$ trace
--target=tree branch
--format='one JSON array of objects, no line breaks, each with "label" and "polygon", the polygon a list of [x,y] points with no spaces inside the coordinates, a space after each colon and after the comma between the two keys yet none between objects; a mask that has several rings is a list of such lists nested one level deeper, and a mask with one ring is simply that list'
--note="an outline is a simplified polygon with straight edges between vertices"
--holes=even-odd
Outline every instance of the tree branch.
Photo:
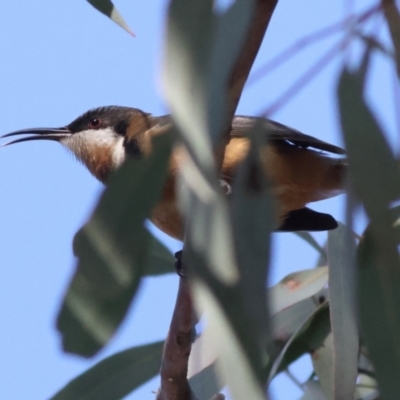
[{"label": "tree branch", "polygon": [[184,278],[180,278],[179,288],[174,311],[168,335],[165,344],[160,373],[161,377],[161,387],[156,399],[159,400],[194,400],[187,378],[188,362],[192,344],[195,336],[195,326],[198,321],[194,309],[188,281]]}]

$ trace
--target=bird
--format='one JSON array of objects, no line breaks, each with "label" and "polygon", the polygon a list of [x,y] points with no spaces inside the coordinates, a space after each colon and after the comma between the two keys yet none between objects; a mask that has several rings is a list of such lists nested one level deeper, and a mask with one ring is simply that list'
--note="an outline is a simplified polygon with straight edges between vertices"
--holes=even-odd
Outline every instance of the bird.
[{"label": "bird", "polygon": [[[348,167],[344,149],[300,132],[283,124],[266,118],[262,118],[262,128],[268,138],[260,150],[263,169],[271,184],[271,188],[277,203],[278,223],[275,230],[283,232],[332,230],[338,226],[337,222],[331,215],[315,211],[305,206],[309,203],[331,198],[344,192],[346,175]],[[167,127],[172,121],[171,115],[155,116],[136,108],[117,106],[107,106],[90,109],[67,125],[60,128],[32,128],[19,130],[0,136],[3,138],[22,135],[29,135],[4,143],[3,146],[34,140],[49,140],[58,142],[71,151],[99,181],[106,184],[111,173],[119,167],[127,157],[137,158],[148,154],[151,149],[151,140],[158,128]],[[177,151],[173,150],[168,176],[159,201],[153,209],[150,219],[160,230],[177,239],[183,240],[184,224],[178,209],[175,185]],[[232,120],[230,133],[221,169],[221,181],[229,190],[239,166],[249,151],[250,142],[246,132],[261,118],[257,117],[236,115]]]}]

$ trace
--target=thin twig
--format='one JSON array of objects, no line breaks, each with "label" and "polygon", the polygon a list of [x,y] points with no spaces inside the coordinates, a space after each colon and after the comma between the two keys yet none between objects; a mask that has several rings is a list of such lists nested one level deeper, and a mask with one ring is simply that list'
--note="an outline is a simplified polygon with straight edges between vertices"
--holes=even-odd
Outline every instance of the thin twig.
[{"label": "thin twig", "polygon": [[318,41],[338,32],[351,24],[352,25],[363,23],[371,16],[380,10],[380,5],[375,5],[357,16],[353,15],[349,15],[344,19],[329,26],[305,36],[286,49],[264,65],[262,66],[250,76],[247,84],[252,85],[272,71],[294,56],[301,50]]},{"label": "thin twig", "polygon": [[308,83],[329,64],[330,61],[337,55],[339,51],[345,47],[343,40],[338,44],[337,44],[327,52],[289,87],[274,103],[259,113],[259,115],[268,116],[272,115],[276,112],[291,99]]}]

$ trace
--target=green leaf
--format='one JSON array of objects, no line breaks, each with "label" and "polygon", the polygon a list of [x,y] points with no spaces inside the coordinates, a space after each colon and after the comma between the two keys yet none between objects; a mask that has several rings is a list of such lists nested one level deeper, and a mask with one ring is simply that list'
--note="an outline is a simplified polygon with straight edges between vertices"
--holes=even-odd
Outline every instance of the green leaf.
[{"label": "green leaf", "polygon": [[[197,160],[204,166],[212,170],[214,163],[211,144],[209,117],[208,112],[209,90],[208,86],[209,76],[210,50],[215,32],[216,21],[213,12],[213,0],[200,1],[194,0],[173,0],[170,4],[168,15],[167,34],[163,72],[164,76],[165,95],[174,120],[182,137]],[[218,110],[222,109],[223,105],[219,104]]]},{"label": "green leaf", "polygon": [[[309,298],[299,302],[287,308],[272,316],[271,320],[273,341],[274,340],[281,348],[314,313],[319,305],[314,298]],[[325,289],[318,293],[323,293],[327,290]]]},{"label": "green leaf", "polygon": [[305,390],[304,395],[299,399],[302,400],[328,400],[323,391],[319,382],[311,380],[305,384]]},{"label": "green leaf", "polygon": [[315,295],[323,289],[328,284],[328,267],[318,267],[318,268],[299,271],[290,274],[281,280],[280,282],[269,289],[270,305],[270,311],[272,315],[276,314],[285,309],[299,302]]},{"label": "green leaf", "polygon": [[353,391],[349,396],[340,398],[335,396],[334,387],[334,351],[333,336],[331,332],[326,338],[321,346],[316,350],[314,352],[312,356],[312,362],[314,371],[317,376],[324,393],[328,399],[336,400],[348,399],[350,400],[354,398],[355,384],[355,380]]},{"label": "green leaf", "polygon": [[[241,313],[234,317],[233,314],[238,308],[237,306],[229,309],[223,309],[221,305],[225,306],[225,302],[223,302],[215,296],[217,292],[215,290],[210,291],[206,285],[200,281],[195,281],[194,290],[195,298],[199,305],[201,310],[206,311],[206,317],[209,322],[209,328],[216,343],[218,343],[219,356],[216,363],[217,372],[222,375],[222,381],[226,381],[233,399],[240,399],[265,400],[265,394],[263,389],[257,380],[254,370],[248,355],[245,350],[242,336],[237,334],[238,329],[237,324],[239,319],[245,320],[245,314]],[[246,327],[244,322],[242,329]],[[236,299],[231,297],[231,301]],[[233,291],[229,294],[234,295]]]},{"label": "green leaf", "polygon": [[[400,369],[400,344],[398,339],[400,335],[400,293],[398,289],[398,282],[400,282],[400,264],[386,264],[384,254],[382,254],[379,245],[375,240],[369,228],[361,240],[358,251],[360,320],[364,339],[368,349],[369,355],[374,365],[376,375],[383,398],[390,400],[400,399],[400,384],[397,373]],[[397,254],[392,256],[398,258]]]},{"label": "green leaf", "polygon": [[217,376],[214,363],[212,363],[190,378],[189,381],[190,387],[194,394],[196,399],[203,400],[208,400],[221,391],[223,387],[219,382]]},{"label": "green leaf", "polygon": [[149,275],[154,276],[175,272],[175,258],[167,248],[156,238],[150,234],[149,237],[149,259],[147,264],[148,266],[146,271],[144,271],[145,275]]},{"label": "green leaf", "polygon": [[231,203],[231,211],[235,242],[235,246],[240,276],[240,281],[237,286],[237,295],[241,296],[244,310],[251,324],[245,334],[249,339],[252,335],[252,348],[256,349],[260,359],[255,368],[262,370],[267,357],[263,352],[269,344],[270,333],[269,320],[270,313],[269,308],[269,298],[267,294],[267,283],[270,252],[270,239],[271,233],[276,225],[276,221],[274,213],[275,207],[270,188],[263,170],[259,149],[266,144],[266,137],[263,131],[263,125],[260,119],[248,133],[251,142],[249,151],[245,159],[240,166],[233,184]]},{"label": "green leaf", "polygon": [[370,219],[371,223],[366,234],[359,246],[358,254],[359,274],[359,287],[358,296],[362,331],[376,371],[383,399],[400,399],[400,386],[397,373],[400,369],[400,347],[397,339],[400,334],[400,298],[397,284],[400,280],[400,266],[397,248],[398,241],[392,227],[393,221],[388,207],[391,202],[400,196],[400,176],[396,162],[379,126],[366,104],[363,94],[365,71],[368,65],[368,50],[363,64],[358,73],[342,72],[338,87],[340,113],[343,131],[348,150],[350,166],[350,177],[359,200],[361,200]]},{"label": "green leaf", "polygon": [[[212,254],[220,254],[220,263],[225,263],[232,257],[232,253],[227,253],[225,258],[222,252],[229,237],[229,231],[226,233],[218,206],[218,200],[224,204],[225,199],[219,200],[218,195],[204,204],[196,199],[196,207],[209,209],[209,214],[197,214],[192,203],[191,218],[188,224],[188,234],[193,240],[186,244],[185,253],[186,260],[193,270],[193,274],[203,282],[207,282],[220,310],[206,310],[206,315],[224,312],[227,326],[222,327],[214,325],[210,322],[210,328],[215,332],[231,328],[228,337],[234,336],[235,340],[230,343],[236,349],[239,341],[241,347],[237,349],[239,358],[235,364],[244,357],[250,369],[240,370],[244,374],[254,373],[256,375],[250,381],[262,383],[264,379],[264,367],[268,357],[266,350],[269,341],[268,310],[266,306],[266,280],[269,251],[269,235],[275,222],[271,214],[271,201],[265,177],[259,168],[258,141],[255,134],[249,154],[240,168],[233,186],[232,211],[237,242],[235,248],[239,261],[240,280],[228,280],[217,271],[212,263]],[[231,355],[219,352],[223,374],[223,381],[228,383],[232,391],[237,391],[237,399],[243,394],[243,383],[238,382],[233,371],[226,365],[232,365]],[[255,232],[251,239],[244,237],[244,232]],[[210,304],[210,301],[199,296],[199,303]],[[260,389],[251,385],[248,390],[255,393]],[[221,240],[209,234],[221,233]],[[214,211],[216,216],[210,218],[210,213]],[[202,239],[207,245],[200,247]],[[195,282],[195,288],[200,283]],[[204,222],[209,222],[208,227]],[[205,293],[201,289],[200,294]],[[216,224],[221,224],[219,228]]]},{"label": "green leaf", "polygon": [[[105,345],[122,321],[134,297],[142,276],[151,271],[149,264],[149,255],[151,240],[154,248],[154,240],[143,225],[161,193],[165,178],[170,155],[171,145],[169,136],[165,134],[158,137],[154,144],[154,149],[149,157],[138,160],[128,160],[113,176],[89,222],[74,237],[74,252],[78,258],[78,266],[64,300],[57,322],[57,327],[62,334],[64,350],[86,356],[92,356]],[[153,273],[156,267],[152,265]]]},{"label": "green leaf", "polygon": [[318,308],[315,311],[293,335],[287,342],[278,355],[268,363],[267,368],[269,375],[268,382],[270,382],[276,374],[284,370],[294,361],[306,353],[312,353],[320,347],[331,330],[330,323],[328,302],[326,302]]},{"label": "green leaf", "polygon": [[189,360],[188,371],[189,384],[197,399],[202,400],[208,400],[221,391],[226,384],[217,373],[215,362],[218,356],[218,347],[213,336],[213,332],[207,326],[199,337],[198,336],[192,346]]},{"label": "green leaf", "polygon": [[343,70],[338,85],[338,93],[342,130],[348,153],[350,178],[357,196],[363,203],[370,219],[379,220],[387,208],[390,202],[400,197],[400,175],[397,163],[380,127],[368,107],[363,96],[364,79],[361,68],[359,72],[355,73]]},{"label": "green leaf", "polygon": [[339,224],[338,228],[328,233],[329,286],[329,294],[331,321],[333,339],[332,376],[333,391],[332,396],[333,399],[352,399],[354,395],[358,369],[359,338],[356,301],[356,276],[355,253],[356,247],[355,236],[346,226]]},{"label": "green leaf", "polygon": [[173,0],[169,10],[168,19],[164,74],[165,94],[174,119],[185,142],[194,157],[195,161],[200,163],[204,172],[213,170],[214,162],[211,143],[219,144],[223,127],[226,123],[227,97],[227,89],[231,73],[244,41],[254,9],[255,1],[243,0],[236,1],[225,13],[219,14],[215,13],[212,0],[199,1],[195,0]]},{"label": "green leaf", "polygon": [[164,342],[160,341],[151,344],[135,347],[115,354],[101,361],[91,368],[71,381],[60,391],[51,398],[51,400],[119,400],[127,395],[144,383],[158,374],[161,360]]},{"label": "green leaf", "polygon": [[[184,160],[181,170],[183,184],[180,193],[181,209],[187,218],[185,248],[183,260],[193,278],[193,284],[196,302],[205,313],[215,341],[220,344],[217,369],[227,383],[234,399],[265,399],[265,394],[261,382],[261,365],[265,365],[267,356],[265,348],[268,343],[266,297],[266,272],[268,248],[269,213],[264,214],[266,226],[256,225],[263,231],[254,233],[258,243],[264,241],[252,260],[247,252],[253,244],[246,242],[241,245],[247,250],[239,250],[243,256],[241,260],[250,261],[255,268],[254,276],[240,268],[235,257],[235,244],[232,233],[232,223],[227,202],[218,184],[212,144],[218,144],[226,120],[228,80],[247,31],[254,1],[242,0],[236,1],[228,13],[222,14],[214,13],[212,0],[172,0],[169,12],[164,80],[168,102],[182,139],[191,157]],[[254,198],[245,200],[261,209],[260,198],[266,193],[262,190]],[[236,220],[238,226],[260,223],[251,216],[250,221]],[[256,282],[253,292],[241,281]],[[254,307],[253,301],[256,297],[260,306]],[[269,209],[268,202],[262,205],[263,210]],[[225,47],[221,55],[222,42]],[[255,319],[261,315],[262,319]]]},{"label": "green leaf", "polygon": [[135,35],[128,26],[119,12],[116,8],[111,0],[87,0],[92,6],[102,13],[108,17],[114,22],[134,37]]}]

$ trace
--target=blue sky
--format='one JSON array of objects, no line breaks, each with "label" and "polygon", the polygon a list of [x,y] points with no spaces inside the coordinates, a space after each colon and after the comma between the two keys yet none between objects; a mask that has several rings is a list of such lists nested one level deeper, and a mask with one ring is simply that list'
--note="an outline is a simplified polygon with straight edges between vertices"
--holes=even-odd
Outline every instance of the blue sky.
[{"label": "blue sky", "polygon": [[[49,142],[33,142],[0,149],[0,316],[2,323],[0,334],[0,391],[2,398],[16,400],[48,398],[68,381],[105,356],[134,345],[165,338],[174,303],[178,279],[174,275],[146,280],[125,322],[110,345],[93,360],[88,361],[62,353],[55,323],[59,305],[75,265],[72,249],[72,236],[89,216],[102,189],[101,185],[59,145]],[[162,61],[162,47],[166,1],[115,1],[117,6],[137,36],[131,37],[91,7],[86,1],[56,2],[49,0],[22,2],[4,0],[0,17],[0,88],[0,134],[28,127],[63,126],[90,108],[112,104],[136,107],[156,115],[168,112],[162,97],[159,74]],[[343,59],[339,56],[298,94],[271,117],[301,131],[336,144],[341,144],[335,103],[335,85]],[[256,64],[259,67],[300,38],[342,18],[350,2],[334,2],[282,0],[278,6]],[[300,53],[273,73],[247,87],[237,113],[256,115],[270,104],[303,72],[338,40],[340,36],[333,36]],[[275,234],[271,281],[275,282],[292,271],[313,267],[318,255],[293,234]],[[373,79],[368,91],[370,100],[391,135],[392,144],[396,144],[394,109],[392,104],[394,80],[391,69],[381,56],[375,58]],[[300,398],[301,392],[284,376],[280,376],[273,387],[274,398],[280,400]],[[313,209],[329,212],[341,220],[343,197],[313,205]],[[154,380],[128,399],[153,399],[152,390],[158,389],[158,381]],[[302,379],[308,375],[306,359],[293,366],[293,372]],[[353,1],[355,9],[363,9],[373,3],[365,1]],[[171,248],[178,249],[180,243],[169,241]],[[370,25],[372,30],[382,27],[382,23]],[[324,240],[324,234],[318,234],[318,240]],[[355,45],[353,56],[359,51]]]}]

